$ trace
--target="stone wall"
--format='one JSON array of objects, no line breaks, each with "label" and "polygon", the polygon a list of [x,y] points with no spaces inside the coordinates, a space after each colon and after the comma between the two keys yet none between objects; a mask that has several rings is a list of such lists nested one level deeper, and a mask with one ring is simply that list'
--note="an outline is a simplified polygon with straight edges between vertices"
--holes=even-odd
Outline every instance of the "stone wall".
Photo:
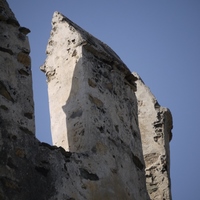
[{"label": "stone wall", "polygon": [[146,175],[146,181],[147,189],[149,193],[151,199],[157,200],[164,199],[166,200],[171,199],[170,172],[170,152],[169,143],[172,137],[171,128],[172,130],[172,119],[171,112],[166,108],[161,107],[156,99],[149,89],[135,72],[134,75],[139,79],[136,81],[137,85],[137,90],[136,94],[138,103],[138,109],[139,125],[141,134],[143,150],[144,157],[146,168],[145,167]]},{"label": "stone wall", "polygon": [[[169,133],[171,129],[171,124],[169,112],[160,108],[159,112],[154,113],[149,123],[154,123],[154,131],[156,135],[152,136],[152,132],[146,132],[141,128],[141,124],[146,124],[141,120],[145,115],[144,108],[140,109],[141,96],[135,97],[137,75],[133,75],[116,54],[106,45],[86,32],[61,14],[55,11],[52,23],[52,30],[47,49],[47,59],[41,68],[47,76],[51,117],[52,135],[55,146],[39,142],[35,136],[34,107],[32,91],[31,60],[29,56],[30,50],[27,35],[30,31],[25,27],[21,27],[5,0],[0,0],[0,71],[0,199],[9,200],[35,200],[54,199],[77,200],[128,199],[132,200],[165,199],[170,199],[169,158]],[[158,135],[160,125],[156,126],[156,116],[160,116],[158,124],[162,124],[162,134]],[[138,84],[138,91],[146,93],[145,89]],[[139,99],[139,122],[137,103]],[[146,102],[151,107],[151,100]],[[144,139],[147,133],[149,140]],[[158,156],[158,152],[161,148],[162,152]],[[146,165],[146,179],[145,176],[145,163]]]},{"label": "stone wall", "polygon": [[35,134],[34,121],[34,111],[33,100],[32,87],[31,64],[31,60],[29,55],[30,51],[28,39],[26,35],[30,32],[27,28],[21,27],[13,14],[10,9],[6,9],[8,5],[7,5],[6,1],[1,1],[0,5],[0,58],[1,73],[0,88],[0,113],[1,121],[6,121],[7,125],[6,127],[7,131],[12,132],[13,136],[18,136],[18,132],[14,131],[19,129],[26,134]]},{"label": "stone wall", "polygon": [[47,58],[41,69],[46,73],[48,84],[49,101],[51,120],[51,125],[53,144],[57,146],[61,146],[68,151],[75,152],[86,153],[89,157],[93,158],[89,163],[85,163],[87,171],[95,172],[98,176],[100,180],[92,183],[85,183],[87,186],[92,184],[94,189],[91,188],[92,192],[98,194],[98,199],[147,199],[144,171],[144,165],[140,133],[138,128],[137,107],[137,101],[134,93],[136,89],[135,81],[136,79],[125,65],[115,53],[106,45],[82,29],[58,12],[55,12],[53,18],[51,36],[48,43],[47,52]]}]

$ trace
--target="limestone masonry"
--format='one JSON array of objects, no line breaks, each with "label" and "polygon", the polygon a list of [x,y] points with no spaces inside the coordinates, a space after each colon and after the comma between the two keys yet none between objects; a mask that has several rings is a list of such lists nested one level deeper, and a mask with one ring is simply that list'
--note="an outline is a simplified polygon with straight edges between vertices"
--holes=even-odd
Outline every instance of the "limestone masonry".
[{"label": "limestone masonry", "polygon": [[155,98],[136,73],[132,74],[115,52],[103,43],[58,12],[54,13],[52,21],[52,29],[46,52],[47,57],[41,69],[47,77],[52,137],[54,146],[38,141],[35,135],[34,108],[32,88],[30,49],[27,34],[31,31],[20,25],[5,0],[0,0],[0,64],[1,68],[0,79],[0,200],[45,200],[127,200],[171,200],[170,175],[170,160],[169,143],[171,139],[172,119],[170,111],[160,106]]},{"label": "limestone masonry", "polygon": [[135,72],[134,75],[139,79],[136,81],[137,85],[137,90],[136,95],[138,103],[138,111],[139,125],[142,141],[143,152],[145,163],[146,182],[147,188],[150,198],[155,200],[164,199],[171,199],[170,182],[170,156],[169,143],[172,137],[171,128],[172,130],[172,117],[169,109],[161,107],[158,103],[156,99],[152,94],[149,89]]}]

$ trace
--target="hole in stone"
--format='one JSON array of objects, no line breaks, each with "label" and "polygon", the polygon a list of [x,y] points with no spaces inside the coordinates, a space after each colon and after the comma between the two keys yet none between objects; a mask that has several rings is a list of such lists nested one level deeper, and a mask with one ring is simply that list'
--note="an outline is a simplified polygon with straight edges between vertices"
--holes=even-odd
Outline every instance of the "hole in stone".
[{"label": "hole in stone", "polygon": [[24,116],[28,118],[29,119],[33,119],[33,113],[24,113]]}]

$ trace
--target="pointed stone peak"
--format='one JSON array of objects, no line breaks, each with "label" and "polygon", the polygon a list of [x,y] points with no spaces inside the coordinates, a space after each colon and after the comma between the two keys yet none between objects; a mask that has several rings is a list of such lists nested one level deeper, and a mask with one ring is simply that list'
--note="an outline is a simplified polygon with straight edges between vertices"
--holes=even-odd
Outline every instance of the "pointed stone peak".
[{"label": "pointed stone peak", "polygon": [[79,33],[82,39],[78,45],[77,43],[77,47],[79,45],[86,45],[86,44],[91,46],[102,53],[107,53],[110,58],[110,59],[114,60],[118,60],[120,62],[124,65],[123,61],[120,58],[109,46],[98,39],[89,33],[79,26],[73,22],[68,18],[62,14],[60,12],[56,11],[53,16],[52,23],[53,27],[56,23],[63,23],[63,22],[68,24],[70,29]]},{"label": "pointed stone peak", "polygon": [[149,193],[150,199],[171,199],[170,180],[170,150],[169,143],[172,138],[172,134],[173,122],[171,113],[169,109],[161,106],[159,104],[155,97],[138,74],[134,72],[134,74],[138,79],[136,82],[137,86],[137,90],[136,94],[138,106],[138,118],[140,131],[141,135],[144,159],[145,160],[146,182],[147,189]]},{"label": "pointed stone peak", "polygon": [[[137,82],[136,83],[138,87],[137,87],[138,89],[141,84],[143,88],[142,90],[137,90],[137,94],[143,95],[147,95],[148,99],[149,97],[151,101],[155,108],[161,107],[160,106],[156,98],[153,94],[150,89],[145,83],[139,75],[138,73],[134,72],[133,71],[133,75],[137,78]],[[144,92],[145,90],[145,94]]]},{"label": "pointed stone peak", "polygon": [[[117,68],[126,80],[128,84],[132,87],[132,89],[136,91],[136,87],[135,82],[137,79],[131,72],[116,53],[107,45],[86,31],[73,22],[62,14],[56,11],[53,15],[52,24],[52,29],[46,52],[47,56],[53,54],[61,48],[63,48],[63,51],[68,51],[74,49],[74,52],[76,52],[76,48],[81,47],[85,50],[93,55],[98,59],[103,62],[109,65]],[[47,76],[48,71],[55,70],[53,66],[47,69],[46,61],[40,68]]]}]

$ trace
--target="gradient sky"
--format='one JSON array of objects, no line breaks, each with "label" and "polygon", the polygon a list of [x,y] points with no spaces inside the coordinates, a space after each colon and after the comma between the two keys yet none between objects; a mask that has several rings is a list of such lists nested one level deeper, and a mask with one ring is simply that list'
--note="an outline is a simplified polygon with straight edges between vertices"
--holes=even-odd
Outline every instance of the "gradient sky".
[{"label": "gradient sky", "polygon": [[199,171],[200,161],[200,135],[199,131],[200,127],[200,90],[199,86],[200,66],[200,0],[98,0],[36,0],[32,1],[22,0],[8,0],[9,4],[20,24],[30,29],[29,39],[31,48],[32,67],[33,75],[33,86],[35,106],[36,126],[36,134],[38,139],[51,144],[50,126],[48,104],[46,77],[38,68],[44,63],[46,57],[45,51],[50,34],[52,16],[54,11],[59,11],[83,28],[110,46],[120,57],[131,70],[138,73],[149,87],[161,105],[170,109],[173,116],[173,138],[170,144],[171,150],[171,174],[172,192],[173,200],[196,200],[200,199],[200,175]]}]

